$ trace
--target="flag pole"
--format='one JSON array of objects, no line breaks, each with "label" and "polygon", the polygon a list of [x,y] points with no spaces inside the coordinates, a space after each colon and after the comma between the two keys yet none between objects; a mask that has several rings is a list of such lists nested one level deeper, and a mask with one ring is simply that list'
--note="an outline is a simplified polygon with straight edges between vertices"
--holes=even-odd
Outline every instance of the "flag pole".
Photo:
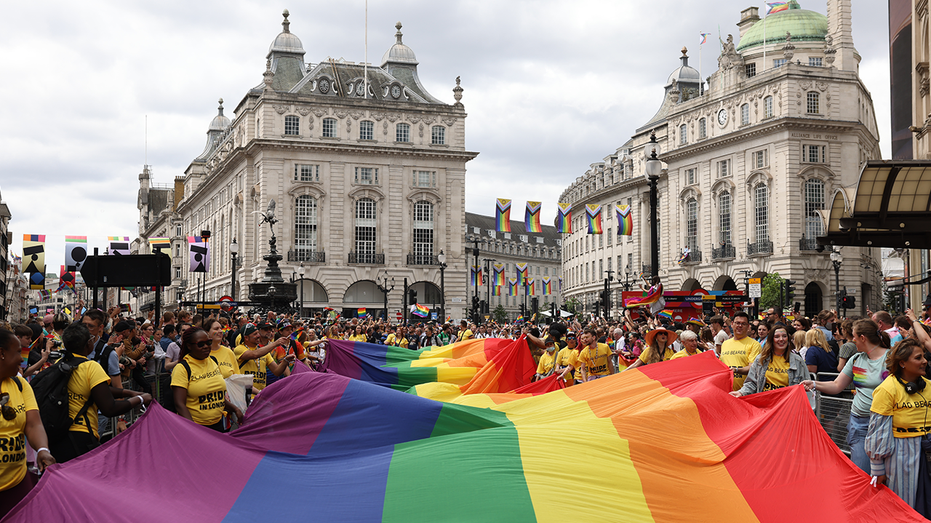
[{"label": "flag pole", "polygon": [[766,25],[765,25],[767,13],[764,13],[764,17],[762,22],[763,24],[763,66],[761,72],[765,71],[767,62],[766,61]]}]

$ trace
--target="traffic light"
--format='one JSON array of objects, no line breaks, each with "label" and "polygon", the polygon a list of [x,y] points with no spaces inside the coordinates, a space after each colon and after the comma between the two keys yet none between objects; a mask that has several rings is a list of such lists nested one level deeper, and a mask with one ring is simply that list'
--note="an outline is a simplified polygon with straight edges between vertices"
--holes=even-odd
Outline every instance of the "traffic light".
[{"label": "traffic light", "polygon": [[855,308],[855,296],[847,295],[842,298],[842,308],[847,309],[851,309]]},{"label": "traffic light", "polygon": [[520,314],[521,316],[526,317],[526,313],[525,306],[522,302],[520,305]]},{"label": "traffic light", "polygon": [[794,285],[798,282],[786,279],[784,282],[785,284],[785,307],[789,306],[793,303],[795,295],[795,289]]},{"label": "traffic light", "polygon": [[480,307],[482,314],[488,314],[489,312],[489,308],[488,304],[486,300],[481,300],[480,303]]},{"label": "traffic light", "polygon": [[409,305],[413,305],[417,303],[417,292],[413,288],[409,288],[408,292],[409,300]]},{"label": "traffic light", "polygon": [[532,310],[534,314],[537,314],[539,310],[539,301],[538,297],[533,297],[532,300]]},{"label": "traffic light", "polygon": [[479,300],[477,296],[473,296],[472,301],[472,307],[473,311],[478,312],[479,310]]}]

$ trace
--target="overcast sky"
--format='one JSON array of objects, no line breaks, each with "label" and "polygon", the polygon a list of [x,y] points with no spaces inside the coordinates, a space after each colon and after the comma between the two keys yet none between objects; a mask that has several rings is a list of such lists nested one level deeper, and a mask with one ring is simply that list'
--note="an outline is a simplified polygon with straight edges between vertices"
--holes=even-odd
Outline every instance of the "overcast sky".
[{"label": "overcast sky", "polygon": [[[303,41],[306,62],[317,63],[330,57],[358,62],[364,60],[364,1],[273,3],[241,0],[213,1],[85,2],[5,2],[0,20],[0,98],[0,190],[13,215],[14,252],[21,254],[22,234],[46,234],[47,270],[57,272],[64,259],[64,235],[88,235],[90,246],[104,247],[106,235],[136,236],[138,175],[146,162],[153,167],[155,183],[171,183],[204,148],[207,126],[216,113],[217,98],[225,98],[228,117],[249,88],[261,83],[268,46],[281,30],[282,9],[290,9],[291,31]],[[702,52],[704,78],[713,71],[718,53],[717,35],[736,35],[741,9],[764,4],[750,0],[703,2],[622,0],[600,1],[396,0],[389,2],[370,0],[368,10],[368,62],[379,66],[383,54],[394,42],[395,22],[403,22],[404,42],[416,52],[420,79],[431,95],[452,104],[455,76],[461,76],[466,112],[466,147],[481,154],[467,165],[467,211],[492,215],[496,196],[513,199],[519,220],[525,200],[543,201],[543,222],[552,223],[558,197],[570,182],[625,142],[659,108],[667,75],[679,65],[680,48],[687,45],[693,67],[699,67],[699,32],[713,33]],[[886,1],[854,1],[853,26],[855,44],[862,57],[860,76],[872,94],[880,130],[883,157],[889,157],[889,75]],[[800,1],[801,7],[826,14],[825,0]],[[145,147],[148,116],[148,153]]]}]

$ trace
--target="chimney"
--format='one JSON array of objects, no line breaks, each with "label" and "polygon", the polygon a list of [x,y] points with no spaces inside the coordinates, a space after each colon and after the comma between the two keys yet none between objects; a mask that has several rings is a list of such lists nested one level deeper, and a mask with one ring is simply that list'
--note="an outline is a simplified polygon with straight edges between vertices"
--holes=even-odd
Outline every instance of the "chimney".
[{"label": "chimney", "polygon": [[832,46],[836,51],[836,59],[833,65],[840,70],[858,72],[858,66],[861,57],[854,47],[852,32],[851,16],[852,4],[851,0],[827,0],[828,35],[832,37]]},{"label": "chimney", "polygon": [[742,38],[747,31],[757,22],[760,20],[757,7],[750,7],[741,11],[741,18],[737,25],[739,29],[739,36]]}]

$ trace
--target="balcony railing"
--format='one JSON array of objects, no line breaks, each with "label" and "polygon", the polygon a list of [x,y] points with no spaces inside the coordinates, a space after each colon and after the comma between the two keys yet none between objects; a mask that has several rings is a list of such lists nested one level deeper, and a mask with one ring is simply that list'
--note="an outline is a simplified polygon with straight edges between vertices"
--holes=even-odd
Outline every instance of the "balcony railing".
[{"label": "balcony railing", "polygon": [[773,242],[768,240],[759,240],[751,243],[748,239],[747,250],[748,256],[764,255],[773,253]]},{"label": "balcony railing", "polygon": [[290,262],[325,263],[326,259],[325,252],[321,251],[316,251],[301,249],[296,250],[289,250],[288,253],[287,260]]},{"label": "balcony railing", "polygon": [[712,260],[732,259],[736,257],[736,250],[734,246],[730,243],[726,243],[718,248],[712,248]]},{"label": "balcony railing", "polygon": [[358,253],[350,252],[348,255],[348,263],[351,264],[380,265],[385,265],[385,257],[384,253],[379,253],[377,254],[373,253],[369,254],[365,253]]},{"label": "balcony railing", "polygon": [[407,265],[434,266],[441,265],[436,255],[419,254],[407,254]]},{"label": "balcony railing", "polygon": [[680,264],[687,264],[700,263],[702,260],[702,252],[697,248],[690,248],[688,256],[681,260]]},{"label": "balcony railing", "polygon": [[817,251],[818,247],[817,239],[811,238],[807,238],[803,236],[799,241],[799,249],[802,251]]}]

